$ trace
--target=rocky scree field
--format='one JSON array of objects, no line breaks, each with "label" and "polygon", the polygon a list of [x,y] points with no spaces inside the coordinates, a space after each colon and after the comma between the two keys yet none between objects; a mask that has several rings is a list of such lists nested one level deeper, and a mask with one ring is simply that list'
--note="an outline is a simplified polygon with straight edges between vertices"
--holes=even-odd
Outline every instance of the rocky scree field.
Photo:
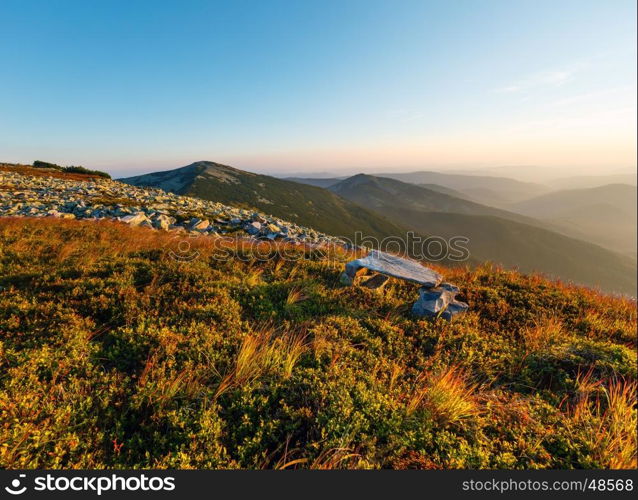
[{"label": "rocky scree field", "polygon": [[0,216],[52,217],[66,219],[85,219],[89,220],[106,219],[117,220],[130,225],[190,233],[194,235],[205,234],[233,235],[284,241],[295,243],[344,245],[343,241],[338,238],[265,214],[190,197],[178,195],[153,188],[145,189],[90,175],[59,172],[55,169],[45,170],[22,166],[0,166]]},{"label": "rocky scree field", "polygon": [[381,293],[337,283],[345,262],[358,256],[336,246],[325,249],[281,241],[261,241],[258,259],[245,239],[226,240],[203,234],[189,239],[198,258],[178,261],[165,252],[174,234],[105,220],[89,222],[53,217],[1,217],[0,222],[0,467],[11,469],[48,468],[386,468],[411,469],[486,468],[627,468],[636,466],[636,302],[484,265],[473,270],[435,268],[462,290],[459,298],[470,305],[469,311],[450,322],[417,319],[408,313],[418,286],[392,280]]}]

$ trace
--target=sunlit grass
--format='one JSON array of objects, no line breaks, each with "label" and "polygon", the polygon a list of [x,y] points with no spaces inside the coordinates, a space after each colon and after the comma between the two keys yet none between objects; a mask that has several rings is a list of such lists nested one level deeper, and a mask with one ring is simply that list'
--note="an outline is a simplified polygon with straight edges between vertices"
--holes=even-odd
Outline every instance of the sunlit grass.
[{"label": "sunlit grass", "polygon": [[188,237],[197,259],[181,263],[168,255],[176,235],[109,222],[0,218],[0,468],[317,468],[627,468],[636,463],[636,301],[488,266],[449,269],[433,266],[459,287],[471,310],[449,323],[415,318],[409,313],[419,286],[392,279],[381,294],[339,285],[338,275],[352,254],[335,248],[322,255],[307,246],[285,247],[297,259],[281,259],[283,243],[261,242],[258,246],[263,259],[255,257],[248,241],[229,237]]},{"label": "sunlit grass", "polygon": [[425,372],[417,379],[414,390],[407,404],[407,413],[412,413],[420,408],[426,408],[434,415],[437,420],[443,423],[454,423],[478,414],[478,406],[475,395],[477,384],[468,383],[466,376],[458,366],[451,366],[435,374]]}]

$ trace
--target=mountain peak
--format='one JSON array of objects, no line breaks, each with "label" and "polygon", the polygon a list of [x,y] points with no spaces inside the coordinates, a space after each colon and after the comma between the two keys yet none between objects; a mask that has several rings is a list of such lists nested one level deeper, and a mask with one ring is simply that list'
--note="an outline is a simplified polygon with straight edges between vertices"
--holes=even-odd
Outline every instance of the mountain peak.
[{"label": "mountain peak", "polygon": [[368,174],[360,173],[355,175],[354,175],[345,179],[341,181],[334,186],[337,188],[342,187],[346,187],[350,188],[365,184],[376,181],[375,177]]},{"label": "mountain peak", "polygon": [[186,167],[187,168],[193,169],[197,172],[197,176],[211,177],[223,183],[231,183],[236,184],[240,182],[241,177],[248,176],[255,176],[256,174],[238,169],[230,166],[210,161],[198,161]]}]

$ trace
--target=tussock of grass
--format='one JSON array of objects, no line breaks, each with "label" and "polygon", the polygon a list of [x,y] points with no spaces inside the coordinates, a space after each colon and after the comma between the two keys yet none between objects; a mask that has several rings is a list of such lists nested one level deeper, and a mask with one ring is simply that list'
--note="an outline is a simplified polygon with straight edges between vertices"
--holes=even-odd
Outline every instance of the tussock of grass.
[{"label": "tussock of grass", "polygon": [[466,375],[456,366],[452,366],[436,374],[424,373],[417,380],[415,389],[407,404],[407,410],[409,414],[423,407],[429,410],[440,423],[455,423],[463,419],[476,415],[478,411],[478,406],[474,394],[478,385],[468,383]]},{"label": "tussock of grass", "polygon": [[273,329],[265,328],[257,332],[247,335],[244,339],[236,356],[234,365],[230,371],[222,377],[214,395],[215,399],[231,389],[247,385],[259,378],[274,372],[278,372],[285,378],[290,378],[295,365],[307,348],[304,336],[298,333],[287,333],[281,336],[275,337]]},{"label": "tussock of grass", "polygon": [[604,383],[600,381],[592,381],[591,371],[583,377],[579,377],[579,390],[577,402],[569,411],[569,425],[573,432],[587,432],[593,460],[605,468],[620,469],[634,469],[638,466],[637,459],[636,431],[638,424],[636,409],[636,382],[622,379],[612,379]]},{"label": "tussock of grass", "polygon": [[408,312],[419,287],[392,279],[380,295],[338,284],[339,271],[352,254],[339,249],[322,252],[301,246],[285,248],[296,259],[284,260],[276,255],[280,244],[260,243],[261,260],[254,257],[247,241],[198,236],[187,240],[198,257],[185,263],[171,258],[169,251],[176,242],[173,234],[106,222],[58,220],[0,219],[0,467],[9,468],[431,468],[624,468],[636,463],[636,302],[489,266],[472,269],[437,269],[460,288],[471,310],[451,322],[416,319]]}]

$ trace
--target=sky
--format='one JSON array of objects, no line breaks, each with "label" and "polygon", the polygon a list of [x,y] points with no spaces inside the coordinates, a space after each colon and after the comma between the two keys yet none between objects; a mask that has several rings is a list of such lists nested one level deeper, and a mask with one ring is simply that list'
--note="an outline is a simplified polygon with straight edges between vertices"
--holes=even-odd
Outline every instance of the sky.
[{"label": "sky", "polygon": [[254,171],[275,174],[348,174],[360,171],[480,169],[525,166],[553,172],[612,173],[636,166],[636,3],[632,0],[446,0],[160,1],[128,1],[0,0],[0,162],[30,163],[37,159],[65,165],[82,165],[124,175],[174,168],[200,160],[211,160]]}]

